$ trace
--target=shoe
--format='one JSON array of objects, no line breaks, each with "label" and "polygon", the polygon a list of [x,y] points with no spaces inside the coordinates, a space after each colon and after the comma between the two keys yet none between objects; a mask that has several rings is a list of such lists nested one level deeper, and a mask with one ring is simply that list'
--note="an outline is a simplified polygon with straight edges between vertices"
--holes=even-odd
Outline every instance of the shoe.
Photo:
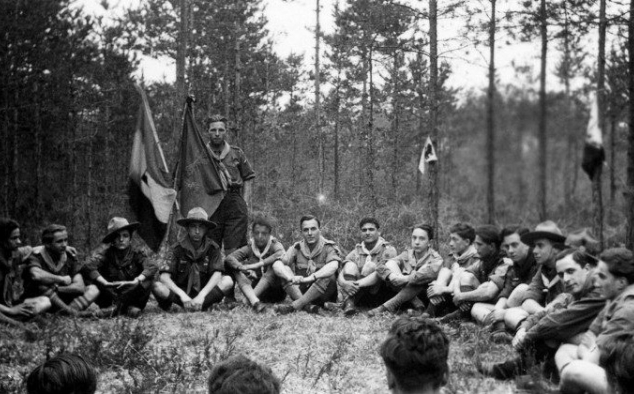
[{"label": "shoe", "polygon": [[302,309],[306,312],[310,314],[320,314],[320,310],[319,306],[310,304],[305,306]]},{"label": "shoe", "polygon": [[337,311],[341,309],[342,305],[341,303],[331,302],[325,302],[323,308],[328,311]]},{"label": "shoe", "polygon": [[516,386],[519,390],[528,392],[533,393],[538,393],[551,394],[560,393],[557,387],[547,380],[542,377],[538,376],[530,375],[521,375],[516,377]]},{"label": "shoe", "polygon": [[380,314],[387,313],[389,312],[387,308],[384,306],[382,305],[378,307],[370,310],[366,314],[370,317],[374,317]]},{"label": "shoe", "polygon": [[345,317],[346,316],[350,317],[356,315],[358,312],[354,303],[352,300],[347,300],[344,304],[343,309]]},{"label": "shoe", "polygon": [[233,301],[229,299],[225,299],[224,304],[223,302],[225,308],[224,310],[230,311],[241,305],[242,304],[234,300],[236,299],[234,297]]},{"label": "shoe", "polygon": [[279,304],[274,307],[274,309],[277,314],[284,315],[288,314],[296,312],[295,311],[295,310],[291,304]]},{"label": "shoe", "polygon": [[444,324],[456,321],[462,319],[463,313],[459,308],[458,310],[457,310],[446,315],[436,320],[440,323]]},{"label": "shoe", "polygon": [[266,306],[260,302],[259,301],[252,305],[253,312],[258,313],[258,314],[263,312],[266,310]]}]

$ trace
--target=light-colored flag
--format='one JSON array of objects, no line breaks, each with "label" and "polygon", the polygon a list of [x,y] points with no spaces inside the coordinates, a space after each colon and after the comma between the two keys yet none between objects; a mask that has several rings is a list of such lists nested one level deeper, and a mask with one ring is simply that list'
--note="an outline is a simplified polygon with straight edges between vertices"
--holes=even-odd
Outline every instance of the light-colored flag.
[{"label": "light-colored flag", "polygon": [[419,171],[423,174],[425,174],[426,163],[433,162],[438,160],[435,149],[430,137],[428,135],[424,146],[421,153],[421,157],[419,163]]}]

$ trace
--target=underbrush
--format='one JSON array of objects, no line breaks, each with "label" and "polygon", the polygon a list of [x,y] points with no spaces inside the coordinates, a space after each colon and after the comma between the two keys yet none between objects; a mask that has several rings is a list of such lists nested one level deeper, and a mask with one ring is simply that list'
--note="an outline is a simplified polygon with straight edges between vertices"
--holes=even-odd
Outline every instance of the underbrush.
[{"label": "underbrush", "polygon": [[[241,353],[270,367],[283,382],[283,392],[287,394],[316,393],[387,393],[386,372],[377,351],[393,318],[388,316],[369,318],[362,316],[347,318],[340,316],[314,316],[302,312],[285,316],[276,316],[270,311],[260,315],[253,314],[248,308],[238,308],[228,312],[194,313],[160,313],[151,307],[140,319],[117,318],[105,320],[93,320],[52,317],[42,322],[36,341],[28,341],[22,333],[14,329],[0,328],[0,393],[23,393],[23,380],[33,368],[55,354],[64,351],[80,353],[94,364],[99,373],[98,393],[207,393],[206,380],[213,365],[231,355]],[[513,393],[513,383],[501,382],[481,376],[474,367],[476,357],[491,361],[504,359],[513,355],[510,346],[490,344],[481,329],[472,324],[444,327],[451,340],[450,363],[450,378],[444,393]]]}]

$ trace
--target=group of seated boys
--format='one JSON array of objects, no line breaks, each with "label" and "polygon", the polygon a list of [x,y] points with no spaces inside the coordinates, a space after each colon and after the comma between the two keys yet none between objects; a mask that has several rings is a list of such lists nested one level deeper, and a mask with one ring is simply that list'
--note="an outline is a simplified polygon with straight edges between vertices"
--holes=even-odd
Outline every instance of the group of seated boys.
[{"label": "group of seated boys", "polygon": [[[302,238],[287,249],[273,236],[273,222],[261,215],[252,221],[250,242],[224,257],[219,246],[206,235],[215,225],[202,208],[193,208],[178,223],[185,232],[164,263],[158,264],[141,249],[131,246],[132,235],[139,225],[118,217],[111,218],[101,245],[82,263],[75,249],[68,246],[68,234],[64,225],[48,225],[42,232],[42,245],[33,248],[21,245],[19,223],[9,219],[0,219],[0,318],[8,324],[19,325],[35,315],[50,310],[77,316],[139,315],[153,294],[160,308],[168,311],[174,303],[188,311],[207,311],[214,306],[231,307],[223,298],[232,298],[236,286],[256,313],[263,312],[271,302],[276,313],[338,311],[349,317],[366,308],[368,316],[406,311],[410,315],[434,318],[441,323],[471,319],[491,329],[491,341],[512,343],[518,357],[496,364],[477,363],[480,373],[507,380],[540,363],[547,377],[559,382],[562,393],[609,393],[608,377],[603,366],[630,342],[634,327],[634,255],[626,248],[610,248],[599,253],[598,243],[587,229],[565,235],[552,220],[538,224],[532,232],[525,228],[485,225],[475,228],[461,222],[449,227],[449,257],[445,260],[432,248],[433,228],[424,224],[413,226],[410,248],[400,253],[381,236],[379,221],[372,217],[362,219],[359,224],[361,242],[344,257],[337,243],[322,236],[320,220],[313,216],[303,216],[299,222]],[[292,302],[283,303],[288,295]]]}]

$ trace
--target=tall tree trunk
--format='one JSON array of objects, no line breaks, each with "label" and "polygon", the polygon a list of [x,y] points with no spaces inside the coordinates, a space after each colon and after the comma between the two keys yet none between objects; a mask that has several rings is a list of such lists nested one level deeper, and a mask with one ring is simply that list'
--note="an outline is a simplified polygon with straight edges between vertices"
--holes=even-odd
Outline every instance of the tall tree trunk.
[{"label": "tall tree trunk", "polygon": [[235,118],[234,131],[236,139],[240,145],[243,141],[240,129],[242,125],[242,116],[241,93],[241,71],[242,67],[241,62],[240,35],[241,37],[240,28],[236,22],[235,31],[235,79],[233,103]]},{"label": "tall tree trunk", "polygon": [[610,206],[614,206],[616,195],[617,186],[616,185],[616,177],[615,173],[616,163],[616,157],[617,153],[616,148],[616,118],[612,117],[610,120],[610,178]]},{"label": "tall tree trunk", "polygon": [[[564,33],[563,37],[564,41],[563,54],[563,79],[565,90],[564,124],[566,125],[565,130],[567,134],[567,155],[566,153],[567,162],[571,162],[573,167],[570,171],[576,171],[575,160],[571,161],[569,159],[576,153],[573,147],[574,143],[577,138],[576,133],[571,132],[570,128],[567,126],[571,120],[571,105],[570,82],[570,72],[571,66],[570,45],[569,18],[568,14],[567,1],[563,1],[564,15]],[[568,171],[564,176],[563,182],[564,198],[563,216],[567,217],[570,208],[572,203],[572,183],[574,177],[570,177]]]},{"label": "tall tree trunk", "polygon": [[630,10],[628,24],[628,67],[629,73],[628,77],[629,103],[629,120],[628,141],[627,164],[627,174],[626,197],[627,201],[625,214],[627,219],[626,247],[633,251],[634,247],[634,100],[630,99],[634,97],[634,16],[634,0],[630,0]]},{"label": "tall tree trunk", "polygon": [[487,189],[487,203],[488,223],[493,224],[495,220],[495,113],[494,109],[495,91],[495,44],[496,22],[496,0],[490,0],[491,4],[491,18],[489,26],[489,42],[490,50],[489,73],[489,83],[487,95],[488,96],[487,109],[487,158],[488,156],[487,167],[488,180]]},{"label": "tall tree trunk", "polygon": [[430,47],[430,69],[429,104],[429,127],[432,142],[436,145],[436,151],[439,161],[429,162],[429,210],[431,217],[431,224],[434,229],[435,234],[440,234],[438,226],[439,226],[439,162],[442,158],[438,143],[438,114],[439,106],[437,97],[438,91],[438,76],[437,19],[437,0],[429,0],[429,25]]},{"label": "tall tree trunk", "polygon": [[40,188],[42,184],[42,135],[41,112],[41,108],[39,100],[40,95],[38,90],[39,87],[37,82],[34,83],[34,94],[35,108],[34,117],[35,125],[34,129],[35,151],[35,168],[34,191],[35,206],[32,213],[32,217],[36,222],[40,222],[42,208]]},{"label": "tall tree trunk", "polygon": [[368,63],[369,77],[369,104],[368,119],[366,135],[366,163],[367,185],[370,203],[370,209],[373,210],[376,206],[376,195],[374,181],[374,160],[373,137],[373,116],[374,106],[373,71],[373,65],[372,61],[373,55],[373,50],[370,46]]},{"label": "tall tree trunk", "polygon": [[92,186],[93,182],[94,164],[94,133],[90,132],[88,135],[88,149],[86,157],[87,165],[86,184],[85,207],[86,231],[85,248],[89,249],[91,244],[93,215],[92,214],[93,208],[92,204],[93,200]]},{"label": "tall tree trunk", "polygon": [[229,119],[230,115],[230,102],[231,98],[230,87],[230,81],[231,79],[229,73],[230,66],[229,63],[229,50],[227,50],[225,56],[224,67],[223,90],[224,105],[223,114],[226,119]]},{"label": "tall tree trunk", "polygon": [[19,175],[20,171],[19,162],[19,140],[18,136],[20,135],[19,120],[19,92],[16,88],[14,95],[15,100],[14,103],[14,109],[13,113],[14,117],[14,127],[12,148],[13,146],[11,161],[12,166],[11,169],[9,201],[9,213],[14,214],[17,210],[17,202],[20,197],[18,188],[19,182]]},{"label": "tall tree trunk", "polygon": [[[417,86],[419,114],[418,119],[418,141],[419,153],[424,149],[424,138],[423,134],[424,126],[424,116],[426,108],[425,106],[424,87],[424,77],[422,72],[421,72],[417,81],[416,82]],[[419,163],[415,161],[416,169],[415,171],[416,175],[416,195],[421,195],[421,185],[422,175],[418,169]],[[423,61],[421,53],[423,52],[423,48],[420,48],[417,54],[417,60],[418,64],[422,64]]]},{"label": "tall tree trunk", "polygon": [[174,142],[171,146],[174,151],[172,157],[175,157],[176,151],[181,130],[181,116],[182,104],[186,94],[185,83],[185,78],[188,38],[188,18],[189,14],[188,9],[188,0],[180,0],[180,18],[179,31],[176,60],[176,96],[174,97],[173,110],[174,115],[173,122],[173,133],[172,137]]},{"label": "tall tree trunk", "polygon": [[391,199],[394,204],[398,200],[398,195],[399,185],[398,181],[399,167],[398,146],[399,140],[400,103],[399,96],[400,91],[399,80],[400,57],[398,52],[395,49],[393,61],[393,72],[392,76],[393,86],[393,98],[392,96],[393,106],[392,133],[392,151],[391,186]]},{"label": "tall tree trunk", "polygon": [[[605,43],[607,22],[606,19],[606,0],[600,0],[599,31],[599,44],[598,67],[597,90],[597,94],[599,113],[599,123],[601,134],[605,128],[605,70]],[[603,162],[601,166],[596,170],[595,175],[592,181],[593,221],[593,228],[599,240],[600,248],[603,248],[603,215],[602,192],[602,172]]]},{"label": "tall tree trunk", "polygon": [[540,86],[539,97],[539,106],[540,110],[539,119],[539,197],[538,201],[539,211],[539,216],[541,221],[546,220],[548,215],[547,204],[547,187],[548,183],[547,172],[547,117],[546,94],[547,52],[548,39],[547,34],[547,25],[546,0],[540,0],[540,24],[541,46]]},{"label": "tall tree trunk", "polygon": [[336,110],[335,122],[334,131],[334,192],[334,197],[335,201],[338,201],[340,197],[340,187],[339,154],[339,145],[340,119],[339,99],[338,97],[339,93],[337,87]]},{"label": "tall tree trunk", "polygon": [[320,0],[316,0],[316,17],[315,40],[315,118],[316,134],[318,138],[319,149],[318,150],[318,158],[320,167],[319,176],[319,193],[324,193],[325,163],[325,157],[324,136],[322,135],[321,112],[320,81],[320,33]]},{"label": "tall tree trunk", "polygon": [[2,100],[3,104],[3,108],[2,112],[3,116],[2,128],[3,134],[2,134],[4,142],[2,152],[2,168],[4,169],[2,194],[3,202],[3,208],[2,215],[5,217],[9,217],[9,180],[11,172],[11,163],[10,159],[11,145],[11,141],[9,131],[9,97],[7,85],[7,79],[6,75],[3,79]]}]

